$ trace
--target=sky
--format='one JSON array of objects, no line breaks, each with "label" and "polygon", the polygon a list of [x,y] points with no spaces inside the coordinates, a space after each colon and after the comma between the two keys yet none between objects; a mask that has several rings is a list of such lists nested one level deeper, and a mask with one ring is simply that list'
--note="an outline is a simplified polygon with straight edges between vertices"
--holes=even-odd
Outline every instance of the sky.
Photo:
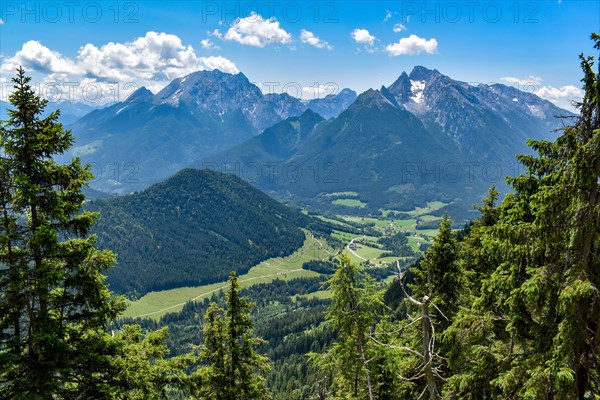
[{"label": "sky", "polygon": [[284,92],[307,99],[326,96],[347,87],[359,92],[392,84],[403,71],[410,72],[416,64],[438,70],[451,78],[471,83],[504,83],[536,94],[571,110],[570,101],[582,97],[578,56],[582,53],[598,56],[589,39],[591,32],[600,32],[600,2],[583,0],[505,1],[304,1],[96,1],[0,1],[0,95],[5,100],[16,67],[23,66],[40,92],[52,100],[81,101],[94,104],[122,101],[138,87],[145,86],[155,93],[172,80],[198,70],[218,69],[231,73],[241,72],[265,92]]}]

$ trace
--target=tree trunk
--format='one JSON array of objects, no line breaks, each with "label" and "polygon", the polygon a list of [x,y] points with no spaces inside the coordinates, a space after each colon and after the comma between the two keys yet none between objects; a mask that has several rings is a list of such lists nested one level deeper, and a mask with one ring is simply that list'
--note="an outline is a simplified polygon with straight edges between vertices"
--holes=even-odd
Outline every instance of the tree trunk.
[{"label": "tree trunk", "polygon": [[432,353],[431,341],[433,333],[431,327],[432,322],[429,315],[429,300],[425,300],[421,305],[421,318],[422,338],[423,352],[424,372],[428,390],[429,390],[431,400],[437,400],[441,399],[438,389],[432,366]]}]

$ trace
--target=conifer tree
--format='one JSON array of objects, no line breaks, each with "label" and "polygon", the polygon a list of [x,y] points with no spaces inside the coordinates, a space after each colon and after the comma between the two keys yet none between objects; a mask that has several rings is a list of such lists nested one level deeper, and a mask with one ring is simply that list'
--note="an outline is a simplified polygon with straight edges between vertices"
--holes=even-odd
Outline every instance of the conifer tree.
[{"label": "conifer tree", "polygon": [[[89,166],[83,166],[78,158],[65,165],[57,164],[52,158],[65,152],[73,143],[73,136],[58,122],[59,110],[42,117],[47,102],[35,94],[23,69],[19,68],[13,81],[15,90],[8,98],[14,109],[8,109],[9,120],[0,127],[0,305],[0,397],[32,399],[59,398],[75,398],[80,387],[92,385],[106,367],[106,362],[97,351],[107,344],[104,330],[107,322],[115,318],[123,308],[123,302],[109,293],[102,273],[113,265],[116,257],[109,251],[100,251],[95,248],[94,237],[85,237],[97,216],[92,212],[79,212],[84,199],[81,189],[92,177]],[[82,382],[83,377],[93,382]],[[86,374],[78,375],[83,369]]]},{"label": "conifer tree", "polygon": [[215,303],[211,303],[204,316],[204,326],[203,330],[204,342],[200,349],[200,359],[206,362],[209,367],[203,371],[205,376],[201,381],[199,396],[201,398],[208,398],[212,397],[219,398],[218,396],[224,395],[233,383],[229,375],[226,356],[227,352],[227,342],[225,326],[223,319],[224,310]]},{"label": "conifer tree", "polygon": [[339,255],[339,263],[336,271],[326,283],[332,295],[332,303],[329,308],[326,315],[327,320],[338,333],[340,338],[324,355],[320,356],[312,353],[311,358],[322,370],[333,373],[335,398],[375,399],[380,376],[373,373],[377,368],[373,356],[383,360],[381,356],[377,354],[375,344],[371,339],[378,321],[378,316],[383,309],[382,292],[377,291],[367,274],[350,261],[347,255]]},{"label": "conifer tree", "polygon": [[458,302],[462,286],[462,276],[459,264],[459,252],[455,233],[451,230],[451,220],[446,214],[441,222],[432,247],[428,249],[418,268],[413,269],[415,276],[415,283],[412,287],[414,297],[420,299],[426,296],[430,297],[437,309],[434,318],[437,332],[441,333],[450,325],[450,320],[458,309]]},{"label": "conifer tree", "polygon": [[237,280],[237,276],[234,272],[230,274],[229,283],[230,287],[226,295],[227,310],[225,311],[212,302],[204,316],[204,342],[201,348],[200,359],[207,364],[207,368],[200,368],[195,374],[199,381],[196,395],[201,399],[222,400],[254,400],[265,399],[270,396],[262,373],[269,369],[268,359],[256,352],[255,347],[264,342],[253,335],[253,323],[249,315],[254,305],[245,298],[240,296],[240,287]]},{"label": "conifer tree", "polygon": [[60,112],[56,111],[43,118],[46,101],[35,94],[23,69],[19,68],[13,81],[15,90],[8,98],[14,109],[8,109],[9,120],[0,126],[0,399],[147,399],[160,398],[170,386],[186,390],[189,384],[185,370],[192,361],[190,354],[166,360],[168,352],[163,342],[167,332],[162,330],[143,335],[139,326],[130,326],[111,336],[106,330],[108,323],[113,321],[124,308],[123,299],[114,297],[108,289],[103,273],[115,263],[115,255],[108,250],[100,251],[95,248],[95,237],[87,235],[98,214],[80,210],[85,198],[82,189],[92,177],[89,165],[83,166],[77,157],[65,165],[58,164],[53,158],[67,151],[74,139],[70,131],[65,131],[58,121]]},{"label": "conifer tree", "polygon": [[[465,347],[464,357],[456,363],[461,372],[451,379],[448,395],[464,398],[508,398],[583,399],[596,397],[600,390],[600,210],[600,72],[594,72],[594,58],[581,55],[584,97],[579,105],[580,113],[573,125],[565,127],[556,141],[530,141],[530,146],[539,154],[519,156],[519,160],[527,167],[527,173],[509,180],[516,192],[507,196],[499,208],[497,221],[481,238],[482,252],[497,260],[496,269],[483,282],[477,299],[455,322],[454,331],[459,332],[457,346]],[[485,394],[475,393],[472,383],[489,380]],[[592,34],[596,49],[600,49],[600,35]],[[489,370],[495,371],[490,380]]]},{"label": "conifer tree", "polygon": [[399,283],[409,310],[408,318],[400,322],[400,326],[390,348],[395,349],[403,355],[398,364],[398,372],[405,382],[402,392],[402,397],[423,397],[427,393],[430,400],[439,400],[441,396],[441,389],[447,373],[445,355],[453,345],[442,341],[443,334],[451,322],[458,309],[458,303],[463,287],[462,273],[460,267],[458,245],[455,233],[451,229],[451,222],[447,214],[442,220],[438,233],[434,239],[434,244],[427,251],[419,263],[410,270],[415,276],[415,283],[408,286],[413,290],[410,294],[405,286],[403,275],[400,271]]}]

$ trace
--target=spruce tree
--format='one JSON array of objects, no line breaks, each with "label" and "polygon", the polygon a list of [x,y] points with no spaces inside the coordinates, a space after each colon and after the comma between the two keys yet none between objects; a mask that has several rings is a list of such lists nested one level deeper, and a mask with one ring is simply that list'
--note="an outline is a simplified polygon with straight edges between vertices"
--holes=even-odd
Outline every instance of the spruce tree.
[{"label": "spruce tree", "polygon": [[77,157],[65,165],[58,164],[53,158],[63,153],[73,144],[74,138],[58,121],[60,112],[56,111],[43,118],[47,101],[36,95],[29,84],[30,79],[20,67],[13,81],[15,91],[8,97],[14,108],[8,110],[9,120],[0,127],[0,398],[21,399],[158,399],[170,388],[188,389],[189,383],[185,370],[193,360],[190,354],[165,360],[168,352],[163,342],[167,332],[162,330],[143,335],[139,326],[125,327],[114,335],[107,333],[106,328],[124,308],[123,299],[114,297],[109,291],[103,273],[115,263],[113,252],[96,250],[94,236],[87,235],[98,214],[81,210],[85,197],[81,190],[92,177],[89,165],[83,166]]},{"label": "spruce tree", "polygon": [[[527,173],[509,180],[516,192],[506,197],[499,208],[496,222],[481,238],[482,253],[496,260],[496,269],[482,282],[480,291],[473,304],[465,309],[457,319],[453,328],[458,346],[464,347],[463,358],[456,361],[458,372],[447,387],[449,395],[464,398],[521,398],[576,399],[596,398],[600,390],[600,157],[600,72],[594,72],[594,58],[581,55],[584,97],[579,105],[580,113],[573,125],[565,127],[556,141],[529,141],[537,155],[523,155],[518,158],[527,167]],[[482,394],[471,384],[488,380],[486,392]],[[600,49],[600,35],[592,34],[596,49]],[[494,374],[490,380],[490,369]]]},{"label": "spruce tree", "polygon": [[[427,392],[429,400],[441,400],[441,388],[447,373],[445,354],[451,349],[453,343],[444,343],[442,339],[444,332],[450,324],[458,309],[458,302],[463,290],[463,275],[460,267],[458,242],[455,234],[451,229],[451,222],[447,214],[442,220],[432,247],[428,249],[424,256],[410,271],[414,276],[414,284],[408,285],[404,284],[404,274],[400,273],[399,283],[409,312],[407,318],[399,322],[399,327],[391,332],[395,332],[390,347],[400,354],[397,370],[404,383],[401,387],[400,396],[406,398],[422,398]],[[406,285],[411,289],[411,293],[407,290]]]},{"label": "spruce tree", "polygon": [[104,331],[107,322],[115,318],[123,308],[123,301],[111,296],[102,274],[113,265],[115,258],[111,252],[96,250],[94,236],[86,236],[96,217],[94,213],[79,211],[85,198],[81,188],[92,178],[89,166],[83,166],[78,158],[65,165],[57,164],[52,157],[62,154],[73,144],[74,138],[58,121],[59,110],[42,117],[47,102],[35,94],[23,69],[19,68],[13,81],[15,90],[8,98],[14,109],[8,109],[9,120],[0,127],[0,286],[0,397],[31,399],[75,398],[79,388],[94,383],[81,381],[82,377],[93,381],[99,377],[94,371],[105,371],[107,360],[93,353],[103,348],[106,339]]},{"label": "spruce tree", "polygon": [[200,349],[200,359],[207,363],[210,367],[203,371],[204,377],[199,388],[199,398],[225,398],[226,393],[233,384],[227,365],[226,355],[228,350],[225,326],[223,318],[224,310],[215,303],[211,303],[204,316],[204,326],[203,330],[204,342]]},{"label": "spruce tree", "polygon": [[425,296],[430,297],[436,309],[434,320],[437,332],[441,333],[450,325],[450,320],[458,310],[458,303],[462,288],[462,275],[459,264],[459,257],[458,244],[455,233],[451,230],[451,221],[448,215],[444,215],[432,247],[427,250],[419,266],[413,269],[415,276],[415,283],[412,287],[414,298],[421,299]]},{"label": "spruce tree", "polygon": [[347,255],[343,254],[339,256],[339,266],[326,284],[332,296],[332,303],[329,307],[326,316],[328,323],[339,333],[339,340],[323,355],[311,354],[312,361],[324,371],[334,375],[334,386],[332,390],[338,398],[375,399],[380,387],[385,383],[380,380],[384,374],[384,370],[377,367],[375,357],[381,362],[385,362],[385,357],[378,351],[376,343],[372,339],[379,316],[385,307],[382,300],[383,292],[377,291],[368,274],[351,262]]},{"label": "spruce tree", "polygon": [[196,395],[199,399],[222,400],[256,400],[269,398],[269,394],[265,380],[262,374],[269,369],[268,359],[256,352],[255,347],[265,342],[253,335],[253,324],[250,313],[254,305],[245,298],[240,296],[240,288],[236,274],[232,272],[229,279],[229,289],[226,295],[226,312],[212,302],[204,316],[204,342],[200,349],[200,359],[207,364],[206,368],[200,367],[194,375],[198,381]]}]

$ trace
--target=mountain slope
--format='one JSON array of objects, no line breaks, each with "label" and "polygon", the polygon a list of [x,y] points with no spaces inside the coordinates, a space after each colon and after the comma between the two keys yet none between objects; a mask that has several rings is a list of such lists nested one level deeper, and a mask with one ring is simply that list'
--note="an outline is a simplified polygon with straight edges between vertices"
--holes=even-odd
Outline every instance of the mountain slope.
[{"label": "mountain slope", "polygon": [[241,73],[234,75],[214,70],[195,72],[184,77],[176,79],[155,95],[145,88],[140,88],[124,101],[102,109],[93,111],[70,126],[76,138],[75,147],[64,157],[80,156],[83,160],[94,164],[96,179],[91,185],[96,189],[112,193],[125,194],[141,190],[171,175],[195,161],[239,143],[254,136],[276,123],[292,116],[300,116],[307,108],[314,107],[326,110],[329,115],[337,115],[352,97],[352,91],[344,90],[337,96],[330,97],[323,103],[302,101],[286,94],[264,94]]},{"label": "mountain slope", "polygon": [[354,91],[346,88],[335,94],[330,94],[320,99],[312,99],[307,104],[307,108],[327,119],[336,117],[343,111],[349,107],[357,98],[357,93]]},{"label": "mountain slope", "polygon": [[[44,115],[46,115],[58,109],[61,109],[60,122],[66,125],[71,124],[94,110],[98,108],[98,107],[84,103],[65,100],[61,100],[57,102],[49,102],[46,107]],[[8,118],[7,109],[15,109],[10,103],[0,100],[0,120],[7,120]]]},{"label": "mountain slope", "polygon": [[288,161],[304,172],[315,170],[319,173],[306,174],[294,181],[282,181],[282,186],[274,190],[301,194],[309,198],[314,198],[322,194],[351,191],[359,193],[359,197],[374,205],[392,205],[416,204],[423,201],[422,195],[431,191],[440,183],[438,176],[420,173],[423,163],[433,160],[441,164],[454,160],[458,155],[452,143],[448,138],[430,133],[413,114],[398,108],[379,91],[369,90],[359,96],[355,102],[336,119],[325,124],[302,145],[301,149]]},{"label": "mountain slope", "polygon": [[283,162],[293,156],[303,146],[305,142],[313,133],[316,127],[325,120],[322,117],[309,109],[297,117],[291,117],[274,125],[256,136],[249,139],[243,143],[209,157],[191,166],[198,168],[220,168],[220,162],[225,161],[230,171],[235,171],[243,177],[247,168],[254,166],[260,170],[260,175],[267,172],[268,166]]},{"label": "mountain slope", "polygon": [[308,217],[283,205],[234,176],[207,170],[194,170],[186,169],[171,178],[142,192],[127,196],[91,202],[86,208],[101,213],[97,224],[94,228],[100,247],[110,249],[118,253],[118,266],[107,273],[111,289],[119,293],[134,292],[141,294],[151,291],[184,286],[200,285],[225,279],[230,271],[244,272],[257,263],[272,257],[288,255],[303,244],[304,234],[298,227],[308,225]]},{"label": "mountain slope", "polygon": [[409,74],[403,73],[387,90],[401,107],[411,112],[420,118],[428,130],[442,134],[452,138],[462,155],[471,162],[499,162],[506,165],[514,162],[515,153],[528,151],[526,144],[528,138],[542,139],[551,137],[551,131],[558,126],[555,116],[572,114],[532,94],[499,84],[473,86],[463,82],[453,80],[437,71],[418,66]]}]

